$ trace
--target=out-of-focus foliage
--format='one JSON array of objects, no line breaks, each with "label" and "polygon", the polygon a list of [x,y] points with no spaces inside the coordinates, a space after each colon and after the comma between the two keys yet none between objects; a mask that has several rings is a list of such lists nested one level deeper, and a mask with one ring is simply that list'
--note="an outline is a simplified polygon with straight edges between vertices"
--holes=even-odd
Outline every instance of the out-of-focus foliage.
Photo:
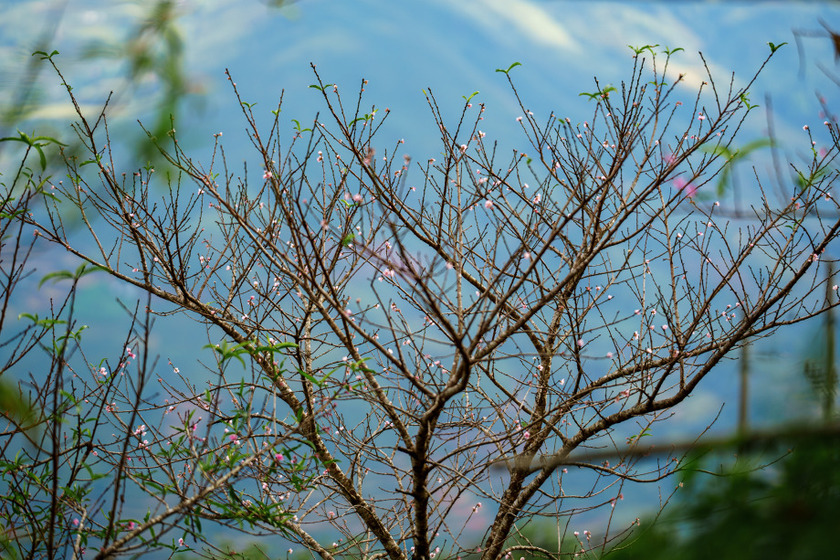
[{"label": "out-of-focus foliage", "polygon": [[[188,76],[184,64],[184,40],[178,25],[178,3],[171,0],[159,0],[151,6],[146,16],[139,20],[124,42],[113,44],[90,44],[84,56],[93,59],[112,59],[118,63],[123,62],[127,65],[125,93],[130,93],[142,80],[151,78],[160,85],[156,103],[154,121],[146,127],[152,137],[163,138],[172,127],[171,122],[181,100],[190,92]],[[137,148],[143,160],[157,160],[157,151],[150,142],[140,142]]]},{"label": "out-of-focus foliage", "polygon": [[[136,14],[123,31],[115,33],[112,38],[102,38],[83,41],[79,56],[86,65],[103,66],[105,75],[112,74],[120,77],[109,101],[111,108],[143,98],[151,114],[142,121],[146,131],[153,138],[164,139],[173,128],[173,118],[188,100],[199,100],[204,91],[201,81],[189,71],[185,58],[191,45],[185,40],[181,19],[194,3],[171,0],[155,0],[148,2],[133,0],[137,7]],[[28,119],[36,118],[44,101],[40,57],[28,56],[20,61],[21,72],[12,80],[0,85],[0,137],[16,136],[18,129],[29,127]],[[44,17],[32,19],[33,34],[37,37],[30,45],[31,52],[49,52],[57,50],[73,58],[66,47],[57,40],[58,30],[67,14],[67,2],[58,2],[54,8],[44,12]],[[158,151],[142,134],[135,140],[133,148],[140,162],[149,161],[162,168],[167,166]],[[294,3],[287,0],[263,0],[268,9],[278,10]],[[57,133],[53,128],[60,123],[39,123],[39,129]],[[0,144],[0,154],[5,148]]]},{"label": "out-of-focus foliage", "polygon": [[696,470],[685,477],[678,502],[654,523],[643,522],[630,539],[604,556],[612,560],[702,559],[737,560],[778,558],[817,559],[836,557],[835,535],[840,527],[840,471],[836,468],[840,459],[840,439],[822,437],[800,438],[789,455],[774,465],[758,470],[731,469],[722,476],[710,478]]},{"label": "out-of-focus foliage", "polygon": [[[678,502],[654,523],[644,523],[627,542],[615,548],[607,557],[613,560],[676,558],[688,560],[709,558],[746,560],[772,558],[821,559],[837,556],[833,537],[840,525],[840,434],[833,426],[837,379],[835,360],[836,330],[834,312],[827,312],[822,319],[823,323],[812,338],[815,342],[804,362],[804,375],[810,384],[826,425],[822,430],[805,430],[798,436],[795,431],[777,440],[775,446],[759,456],[752,450],[741,449],[734,468],[717,467],[716,477],[709,478],[704,471],[717,460],[727,460],[722,449],[710,457],[698,457],[686,465]],[[782,457],[779,461],[764,467],[768,457]],[[829,280],[834,274],[834,268],[830,264],[826,272]]]}]

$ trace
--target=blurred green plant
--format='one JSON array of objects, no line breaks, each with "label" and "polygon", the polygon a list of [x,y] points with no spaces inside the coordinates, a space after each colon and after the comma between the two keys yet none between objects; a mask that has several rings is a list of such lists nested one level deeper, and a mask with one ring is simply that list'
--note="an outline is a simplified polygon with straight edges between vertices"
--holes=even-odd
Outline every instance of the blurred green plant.
[{"label": "blurred green plant", "polygon": [[[800,437],[792,451],[777,463],[762,469],[748,468],[755,459],[740,459],[735,468],[718,470],[712,479],[701,477],[700,463],[695,463],[695,468],[684,471],[683,486],[677,502],[657,520],[643,521],[627,542],[613,548],[603,557],[612,560],[650,560],[679,558],[685,560],[716,558],[720,560],[742,560],[776,558],[823,559],[837,556],[833,536],[836,532],[840,515],[840,471],[836,467],[840,459],[840,437],[822,436]],[[714,457],[707,457],[702,463],[709,464]]]},{"label": "blurred green plant", "polygon": [[[822,316],[822,325],[812,338],[816,342],[804,362],[803,371],[820,406],[824,428],[789,431],[777,438],[764,439],[763,454],[759,455],[755,446],[747,450],[739,443],[736,463],[731,467],[720,466],[714,471],[707,470],[712,463],[726,461],[725,447],[719,447],[709,455],[696,450],[683,467],[678,501],[658,521],[642,523],[628,541],[612,549],[605,557],[614,560],[656,560],[660,558],[742,560],[774,558],[819,559],[836,557],[836,546],[831,537],[837,530],[840,517],[840,432],[833,423],[837,386],[835,343],[837,334],[833,309]],[[828,263],[826,270],[826,292],[832,293],[833,263]],[[760,462],[767,456],[782,458],[767,465]],[[714,478],[704,478],[702,474],[713,474]]]},{"label": "blurred green plant", "polygon": [[[140,14],[128,27],[128,32],[111,40],[92,40],[82,47],[81,58],[83,62],[103,64],[107,67],[122,68],[122,84],[117,87],[109,103],[114,104],[138,98],[141,86],[150,83],[156,85],[151,93],[151,121],[145,125],[148,135],[159,141],[167,137],[173,126],[172,120],[189,96],[199,96],[203,93],[200,81],[188,71],[185,60],[189,45],[185,40],[181,20],[190,4],[174,0],[156,0],[149,2],[134,0]],[[0,105],[0,137],[8,137],[28,119],[34,116],[44,101],[39,78],[43,65],[35,58],[30,57],[17,80],[9,81],[12,91],[4,91]],[[56,33],[65,15],[67,2],[58,2],[56,8],[40,18],[32,18],[34,24],[42,25],[42,29],[30,46],[32,51],[44,53],[54,50]],[[166,161],[144,133],[133,141],[133,149],[139,161],[149,161],[161,169],[168,167]],[[262,0],[266,7],[283,13],[294,2],[287,0]],[[57,136],[59,131],[49,124],[39,128]],[[142,97],[148,97],[149,91],[143,90]],[[74,151],[75,146],[70,145],[70,153]]]}]

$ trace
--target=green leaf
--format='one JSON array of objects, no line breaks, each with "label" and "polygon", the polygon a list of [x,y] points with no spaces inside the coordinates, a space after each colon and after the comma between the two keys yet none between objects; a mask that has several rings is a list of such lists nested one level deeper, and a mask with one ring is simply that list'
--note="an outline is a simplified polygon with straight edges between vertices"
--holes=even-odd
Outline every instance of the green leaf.
[{"label": "green leaf", "polygon": [[295,348],[298,346],[296,343],[288,342],[282,342],[271,345],[261,346],[254,348],[254,352],[276,352],[288,348]]},{"label": "green leaf", "polygon": [[250,354],[249,350],[250,342],[245,342],[231,346],[227,341],[223,341],[220,343],[215,345],[211,344],[206,345],[202,348],[211,348],[221,355],[220,363],[224,364],[227,361],[234,358],[240,361],[243,367],[247,367],[245,360],[242,358],[242,354]]},{"label": "green leaf", "polygon": [[778,49],[787,44],[787,42],[780,43],[779,45],[776,45],[772,42],[770,42],[766,43],[770,46],[771,50],[771,54],[776,52]]},{"label": "green leaf", "polygon": [[641,47],[636,47],[632,45],[626,45],[632,50],[633,50],[636,55],[639,55],[646,50],[650,51],[650,52],[655,55],[654,48],[659,46],[659,44],[654,44],[652,45],[645,45]]},{"label": "green leaf", "polygon": [[725,193],[728,182],[732,172],[732,168],[734,164],[747,158],[753,152],[764,147],[773,145],[771,138],[761,138],[750,142],[739,148],[733,150],[725,146],[701,147],[701,151],[723,157],[726,161],[722,169],[717,186],[717,194],[721,195]]},{"label": "green leaf", "polygon": [[748,94],[749,93],[745,92],[740,94],[739,98],[742,103],[747,107],[748,111],[754,108],[759,107],[757,104],[750,104]]},{"label": "green leaf", "polygon": [[45,283],[50,280],[58,281],[66,279],[71,279],[74,277],[70,271],[65,270],[63,271],[58,271],[50,273],[44,276],[39,283],[39,288]]},{"label": "green leaf", "polygon": [[40,56],[42,61],[43,60],[51,60],[53,56],[60,54],[58,50],[53,50],[50,54],[46,53],[46,51],[37,51],[33,52],[31,56],[41,55]]},{"label": "green leaf", "polygon": [[87,325],[83,325],[75,331],[71,331],[65,335],[58,337],[59,338],[56,340],[63,341],[67,339],[78,340],[80,337],[81,333],[89,327]]},{"label": "green leaf", "polygon": [[511,70],[516,67],[523,65],[519,62],[513,62],[506,70],[504,69],[498,68],[494,71],[504,73],[508,75]]},{"label": "green leaf", "polygon": [[639,439],[643,437],[647,437],[652,435],[650,432],[650,428],[646,428],[639,433],[639,434],[631,436],[627,438],[627,443],[630,444],[637,443]]},{"label": "green leaf", "polygon": [[466,96],[462,96],[462,98],[464,98],[466,103],[467,103],[468,105],[472,98],[479,94],[479,91],[476,91],[471,94],[472,95]]},{"label": "green leaf", "polygon": [[302,370],[299,369],[298,372],[303,377],[319,387],[323,386],[324,381],[320,380],[309,374],[308,374]]},{"label": "green leaf", "polygon": [[21,313],[18,317],[18,319],[26,318],[31,320],[35,325],[47,328],[53,327],[55,325],[66,324],[68,321],[62,320],[49,318],[45,319],[40,319],[38,314]]},{"label": "green leaf", "polygon": [[34,405],[20,392],[16,386],[1,379],[0,380],[0,415],[7,415],[12,418],[16,418],[21,424],[28,424],[35,419],[37,410]]},{"label": "green leaf", "polygon": [[101,155],[97,153],[95,159],[90,159],[80,163],[80,167],[82,167],[91,164],[98,164],[101,160]]},{"label": "green leaf", "polygon": [[304,132],[310,131],[313,129],[309,128],[301,128],[301,125],[299,121],[295,119],[291,119],[293,120],[291,121],[295,123],[295,130],[300,134]]},{"label": "green leaf", "polygon": [[67,145],[54,138],[46,136],[41,136],[31,137],[24,133],[18,130],[18,137],[8,137],[0,138],[0,142],[14,141],[23,143],[35,149],[38,153],[42,170],[46,170],[46,157],[43,151],[43,147],[49,144],[56,144],[60,146],[65,146]]},{"label": "green leaf", "polygon": [[593,92],[583,92],[578,95],[581,96],[587,96],[590,100],[600,98],[604,98],[608,97],[609,93],[618,90],[612,86],[608,86],[603,89]]},{"label": "green leaf", "polygon": [[97,266],[88,267],[88,263],[83,263],[72,273],[66,270],[49,273],[43,277],[39,283],[39,288],[48,281],[52,280],[56,282],[65,279],[77,280],[88,274],[99,271],[108,271],[108,269],[103,267]]},{"label": "green leaf", "polygon": [[796,182],[799,189],[804,191],[813,185],[828,174],[829,170],[826,168],[820,168],[812,173],[807,177],[801,172],[797,170],[797,175]]}]

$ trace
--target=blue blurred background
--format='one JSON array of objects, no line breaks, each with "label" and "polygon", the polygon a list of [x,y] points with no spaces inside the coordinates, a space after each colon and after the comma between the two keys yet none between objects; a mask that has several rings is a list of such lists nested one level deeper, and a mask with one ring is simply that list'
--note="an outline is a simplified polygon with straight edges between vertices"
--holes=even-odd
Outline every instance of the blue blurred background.
[{"label": "blue blurred background", "polygon": [[[110,91],[115,91],[110,110],[112,139],[126,171],[141,167],[148,156],[137,119],[150,126],[173,111],[181,145],[198,159],[208,156],[215,133],[222,132],[229,163],[253,159],[242,116],[224,71],[229,69],[242,95],[267,126],[283,94],[282,121],[291,139],[294,119],[309,123],[323,107],[310,64],[315,64],[321,77],[352,97],[366,78],[366,102],[391,112],[379,136],[388,145],[405,138],[404,150],[418,162],[439,155],[438,134],[422,90],[432,91],[446,116],[458,117],[464,98],[478,91],[472,102],[486,104],[484,131],[504,148],[525,147],[516,119],[521,111],[503,74],[494,71],[521,62],[511,75],[526,106],[538,116],[553,112],[582,122],[593,109],[579,93],[594,90],[594,79],[617,86],[629,76],[633,61],[630,46],[655,45],[686,49],[672,58],[672,69],[686,74],[682,95],[691,100],[706,75],[700,51],[720,86],[747,82],[771,52],[767,42],[786,43],[751,87],[751,100],[762,108],[752,112],[741,135],[741,143],[768,136],[768,117],[773,120],[781,149],[789,161],[801,161],[810,147],[802,125],[810,125],[818,142],[824,142],[820,97],[837,109],[839,68],[830,29],[840,29],[840,6],[835,2],[620,2],[540,0],[384,1],[301,0],[297,2],[185,0],[179,2],[2,0],[0,6],[0,137],[15,135],[18,130],[70,139],[73,108],[53,71],[30,54],[36,50],[61,51],[56,60],[86,112],[99,111]],[[819,414],[802,378],[801,360],[820,325],[805,324],[755,344],[751,357],[750,422],[760,425]],[[680,408],[660,436],[694,436],[722,411],[713,431],[730,432],[736,423],[737,362],[726,363]],[[129,319],[116,300],[131,301],[140,295],[105,278],[92,277],[81,294],[92,355],[118,354]],[[202,329],[178,317],[158,322],[153,339],[161,358],[182,368],[194,361],[208,339]],[[749,201],[752,165],[760,175],[769,173],[769,153],[757,153],[736,170]],[[656,502],[652,492],[631,490],[621,515],[631,520]],[[59,252],[36,256],[42,272],[75,267],[75,260]],[[33,289],[15,303],[17,313],[46,305],[51,288]],[[5,144],[0,152],[0,169],[5,169],[20,152]]]}]

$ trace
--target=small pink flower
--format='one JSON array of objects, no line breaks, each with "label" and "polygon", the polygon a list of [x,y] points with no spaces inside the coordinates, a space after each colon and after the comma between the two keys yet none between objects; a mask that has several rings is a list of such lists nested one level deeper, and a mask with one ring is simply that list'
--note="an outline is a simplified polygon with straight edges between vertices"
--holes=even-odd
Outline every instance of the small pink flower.
[{"label": "small pink flower", "polygon": [[685,179],[681,177],[676,177],[673,181],[675,188],[684,192],[687,197],[692,197],[696,194],[697,188],[694,184],[688,183]]},{"label": "small pink flower", "polygon": [[484,205],[486,209],[492,209],[494,205],[493,201],[491,200],[485,200]]},{"label": "small pink flower", "polygon": [[266,170],[263,176],[263,179],[269,179],[272,177],[272,173],[268,170]]},{"label": "small pink flower", "polygon": [[705,115],[701,114],[703,113],[698,113],[698,120],[702,121],[706,119]]}]

